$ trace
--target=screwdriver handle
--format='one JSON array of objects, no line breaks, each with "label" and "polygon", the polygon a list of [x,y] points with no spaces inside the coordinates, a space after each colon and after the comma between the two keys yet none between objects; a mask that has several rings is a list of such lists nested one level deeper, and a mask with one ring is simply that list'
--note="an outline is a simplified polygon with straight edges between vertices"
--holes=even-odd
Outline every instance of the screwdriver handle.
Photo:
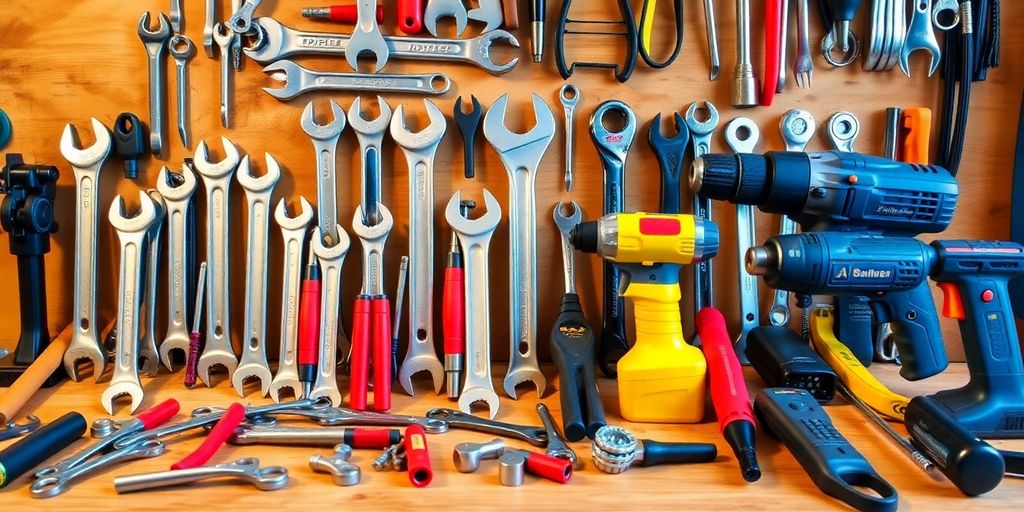
[{"label": "screwdriver handle", "polygon": [[662,442],[647,440],[642,440],[643,458],[635,464],[643,467],[664,464],[698,463],[713,462],[717,456],[717,449],[716,445],[708,443]]},{"label": "screwdriver handle", "polygon": [[463,355],[465,351],[465,314],[464,287],[464,269],[460,267],[449,267],[445,269],[442,303],[442,312],[444,344],[444,355]]},{"label": "screwdriver handle", "polygon": [[305,279],[301,285],[298,333],[298,358],[299,378],[301,382],[313,382],[316,371],[318,353],[320,314],[320,292],[321,284],[319,280]]},{"label": "screwdriver handle", "polygon": [[408,35],[414,35],[420,33],[423,28],[424,6],[423,0],[398,0],[397,5],[397,24],[399,29],[404,33]]},{"label": "screwdriver handle", "polygon": [[391,334],[390,301],[386,296],[380,296],[373,299],[371,303],[371,323],[374,377],[374,408],[378,411],[383,412],[391,409],[391,385],[392,381],[391,368],[392,357],[391,346]]},{"label": "screwdriver handle", "polygon": [[366,411],[367,403],[368,375],[369,371],[371,323],[371,300],[369,296],[361,295],[356,298],[353,311],[353,321],[351,345],[350,370],[350,388],[349,407],[358,411]]},{"label": "screwdriver handle", "polygon": [[76,412],[69,412],[56,420],[39,428],[0,452],[0,489],[73,443],[84,435],[86,428],[86,420],[84,416]]}]

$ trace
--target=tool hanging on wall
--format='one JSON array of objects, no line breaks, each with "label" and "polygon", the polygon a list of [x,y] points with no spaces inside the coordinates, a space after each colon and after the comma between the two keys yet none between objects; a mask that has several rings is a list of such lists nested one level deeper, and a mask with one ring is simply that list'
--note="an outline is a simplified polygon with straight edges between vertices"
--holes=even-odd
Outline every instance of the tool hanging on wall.
[{"label": "tool hanging on wall", "polygon": [[938,164],[947,168],[954,177],[958,173],[964,150],[975,66],[974,60],[977,41],[974,32],[972,1],[965,1],[960,4],[961,31],[956,36],[950,31],[945,38],[945,59],[941,74],[943,81],[943,93],[942,110],[940,116]]},{"label": "tool hanging on wall", "polygon": [[[564,0],[556,31],[555,44],[556,64],[563,79],[568,79],[577,68],[591,68],[612,69],[618,82],[627,82],[635,68],[639,45],[635,19],[629,0],[617,0],[620,16],[619,20],[587,20],[573,19],[569,17],[573,0]],[[565,49],[565,40],[567,35],[600,36],[621,37],[625,39],[625,59],[623,63],[587,61],[573,61],[567,64]],[[621,24],[622,30],[617,32],[605,31],[600,29]]]},{"label": "tool hanging on wall", "polygon": [[476,135],[483,113],[482,107],[478,100],[475,96],[471,96],[472,108],[469,112],[464,111],[462,97],[460,96],[456,101],[453,112],[453,116],[463,140],[464,158],[464,174],[465,178],[470,179],[475,177],[475,145]]},{"label": "tool hanging on wall", "polygon": [[672,52],[664,59],[660,61],[656,60],[651,54],[652,47],[653,25],[655,21],[658,0],[645,0],[643,4],[639,29],[640,34],[639,47],[640,56],[648,66],[657,69],[662,69],[671,65],[677,58],[681,52],[684,36],[684,5],[683,0],[672,0],[674,15],[675,38]]}]

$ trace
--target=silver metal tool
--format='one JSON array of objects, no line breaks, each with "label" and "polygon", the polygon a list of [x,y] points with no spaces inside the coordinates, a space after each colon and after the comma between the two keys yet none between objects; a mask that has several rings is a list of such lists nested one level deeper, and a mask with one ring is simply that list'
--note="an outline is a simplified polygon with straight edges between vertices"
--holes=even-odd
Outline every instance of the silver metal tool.
[{"label": "silver metal tool", "polygon": [[239,153],[229,139],[221,137],[225,158],[218,162],[210,162],[208,149],[204,140],[197,145],[194,161],[196,170],[202,178],[206,194],[207,216],[206,224],[208,277],[206,300],[206,334],[204,350],[198,361],[197,374],[204,384],[211,388],[210,370],[214,367],[223,367],[229,376],[233,374],[238,363],[230,338],[230,275],[229,194],[232,178],[239,164]]},{"label": "silver metal tool", "polygon": [[903,109],[896,107],[887,107],[885,117],[885,135],[883,147],[883,156],[893,160],[897,159],[897,153],[900,142],[900,135]]},{"label": "silver metal tool", "polygon": [[358,71],[358,58],[365,53],[373,54],[375,61],[374,73],[380,72],[389,59],[390,49],[381,32],[376,19],[377,0],[356,0],[357,14],[357,20],[346,49],[346,60],[352,69]]},{"label": "silver metal tool", "polygon": [[184,165],[180,174],[173,174],[163,166],[157,179],[157,189],[163,198],[166,207],[167,227],[168,302],[167,307],[168,315],[166,335],[159,348],[160,359],[169,371],[174,371],[171,352],[178,349],[187,356],[189,345],[189,328],[187,315],[188,285],[187,269],[191,268],[189,261],[194,257],[186,243],[192,236],[189,232],[190,226],[187,220],[192,203],[192,197],[197,186],[195,174]]},{"label": "silver metal tool", "polygon": [[[714,105],[709,101],[705,101],[702,106],[707,113],[707,119],[702,121],[697,119],[697,112],[702,104],[695,102],[690,105],[685,115],[686,123],[691,135],[694,160],[710,152],[714,132],[719,122],[719,114]],[[713,306],[713,293],[712,264],[710,258],[696,265],[694,269],[695,274],[694,283],[694,313],[698,312],[705,307]],[[693,214],[697,217],[710,221],[712,220],[711,200],[698,194],[694,194],[693,201]]]},{"label": "silver metal tool", "polygon": [[[736,206],[737,224],[737,254],[740,308],[740,331],[734,344],[737,355],[742,363],[749,364],[745,356],[745,348],[749,332],[760,325],[758,287],[757,277],[745,271],[745,256],[748,249],[756,244],[756,218],[753,205],[738,205]],[[736,117],[725,126],[725,137],[727,144],[734,153],[753,154],[756,150],[759,139],[759,128],[751,119],[744,117]]]},{"label": "silver metal tool", "polygon": [[899,66],[906,76],[910,78],[909,55],[918,50],[926,50],[930,55],[930,63],[928,77],[932,76],[938,68],[941,58],[941,51],[934,32],[932,19],[933,9],[932,0],[913,0],[913,13],[908,27],[906,39],[900,51]]},{"label": "silver metal tool", "polygon": [[535,407],[543,425],[547,436],[547,441],[545,453],[550,456],[570,461],[576,469],[582,469],[584,465],[582,459],[578,458],[576,454],[567,444],[565,440],[562,436],[551,414],[546,405],[542,403],[538,403]]},{"label": "silver metal tool", "polygon": [[379,115],[372,121],[364,119],[361,97],[356,97],[350,106],[348,121],[350,126],[355,133],[360,146],[361,159],[360,178],[361,190],[359,207],[363,213],[362,225],[373,226],[381,222],[382,218],[379,209],[381,198],[381,183],[382,161],[381,154],[384,135],[388,128],[391,121],[392,111],[385,99],[381,96],[377,96]]},{"label": "silver metal tool", "polygon": [[332,99],[330,105],[333,120],[327,124],[318,124],[315,117],[313,101],[307,104],[301,116],[301,128],[310,137],[316,153],[317,177],[317,219],[320,232],[329,239],[328,245],[332,246],[340,239],[337,230],[338,223],[336,177],[336,154],[338,141],[346,125],[345,111]]},{"label": "silver metal tool", "polygon": [[517,450],[501,454],[499,458],[499,483],[504,486],[518,487],[524,483],[525,477],[525,468],[527,464],[527,455],[522,452]]},{"label": "silver metal tool", "polygon": [[205,0],[205,19],[203,31],[203,38],[202,43],[206,54],[208,58],[212,59],[216,58],[215,44],[213,36],[214,34],[214,26],[216,23],[216,0]]},{"label": "silver metal tool", "polygon": [[272,79],[284,83],[280,88],[264,87],[263,91],[278,99],[284,101],[312,91],[341,91],[399,93],[426,95],[442,95],[450,89],[452,81],[445,73],[407,74],[393,74],[379,73],[371,75],[363,73],[339,73],[312,71],[289,60],[280,60],[263,68],[263,73],[269,73]]},{"label": "silver metal tool", "polygon": [[[516,386],[529,381],[535,386],[539,397],[543,396],[547,382],[539,366],[537,355],[537,250],[536,229],[537,215],[535,186],[539,165],[555,133],[554,117],[545,101],[537,94],[531,95],[536,122],[528,133],[516,133],[509,130],[505,122],[508,99],[507,94],[497,99],[488,109],[483,122],[484,135],[501,159],[509,176],[510,210],[509,214],[510,290],[509,308],[510,342],[510,364],[502,386],[511,399],[517,399]],[[467,297],[467,305],[477,303]]]},{"label": "silver metal tool", "polygon": [[134,217],[126,217],[124,198],[118,195],[112,203],[109,211],[108,220],[117,233],[120,246],[120,268],[118,302],[117,337],[113,374],[110,383],[101,395],[101,403],[108,414],[113,414],[115,398],[128,395],[131,399],[130,413],[136,411],[144,399],[144,391],[139,381],[138,360],[138,323],[139,319],[138,302],[142,289],[142,267],[145,254],[144,242],[148,231],[156,218],[156,208],[152,200],[145,192],[139,191],[140,208]]},{"label": "silver metal tool", "polygon": [[494,392],[491,378],[489,305],[490,299],[488,256],[491,238],[501,218],[500,205],[487,189],[483,189],[486,214],[476,219],[466,219],[460,213],[461,192],[457,190],[446,207],[445,218],[458,237],[463,251],[465,284],[465,302],[474,306],[468,309],[466,319],[466,374],[458,403],[461,410],[469,415],[473,403],[481,401],[486,402],[491,420],[496,416],[500,403],[498,395]]},{"label": "silver metal tool", "polygon": [[[932,19],[934,25],[944,31],[948,31],[958,26],[961,20],[960,9],[960,2],[957,0],[934,0]],[[949,23],[944,23],[942,19],[949,19]],[[948,17],[943,13],[951,13]]]},{"label": "silver metal tool", "polygon": [[478,0],[478,7],[468,11],[467,16],[469,20],[481,22],[485,24],[479,33],[486,33],[498,29],[504,21],[501,0]]},{"label": "silver metal tool", "polygon": [[155,218],[146,234],[144,258],[145,280],[143,287],[144,294],[139,297],[142,309],[145,313],[145,320],[140,335],[138,356],[141,364],[141,372],[151,377],[156,376],[159,370],[160,358],[156,338],[156,320],[158,276],[161,247],[160,239],[166,213],[165,203],[158,191],[149,188],[146,192],[152,200],[155,208]]},{"label": "silver metal tool", "polygon": [[184,21],[181,4],[182,0],[170,0],[169,19],[172,31],[177,34],[182,34],[182,29]]},{"label": "silver metal tool", "polygon": [[789,24],[790,0],[781,0],[780,40],[779,41],[779,59],[778,74],[776,78],[776,85],[775,90],[776,94],[783,93],[787,79],[786,61],[788,57],[789,29]]},{"label": "silver metal tool", "polygon": [[859,134],[860,125],[857,117],[851,113],[847,112],[837,112],[832,115],[828,121],[828,136],[835,150],[842,152],[854,152],[854,144]]},{"label": "silver metal tool", "polygon": [[367,411],[357,411],[352,409],[339,407],[318,407],[316,408],[292,409],[273,414],[305,416],[314,419],[322,425],[329,426],[399,426],[418,425],[424,428],[425,432],[433,434],[439,434],[447,432],[449,428],[448,422],[442,419],[417,416],[398,415]]},{"label": "silver metal tool", "polygon": [[[809,23],[810,13],[809,0],[795,0],[797,4],[797,49],[793,69],[796,85],[801,88],[805,87],[810,88],[812,83],[813,75],[813,60],[810,49],[809,34]],[[783,64],[779,69],[786,69]]]},{"label": "silver metal tool", "polygon": [[236,174],[238,182],[245,194],[248,214],[248,227],[246,253],[245,311],[243,325],[243,349],[239,364],[232,374],[232,384],[239,396],[244,396],[244,387],[247,380],[254,378],[260,382],[260,396],[265,397],[269,391],[272,375],[268,364],[266,351],[267,269],[268,268],[269,230],[272,193],[281,175],[280,166],[270,153],[265,153],[266,170],[262,176],[257,177],[252,174],[249,155],[243,157]]},{"label": "silver metal tool", "polygon": [[871,35],[868,47],[868,52],[864,64],[864,69],[870,71],[889,71],[898,64],[900,53],[907,33],[906,18],[906,0],[879,0],[872,3]]},{"label": "silver metal tool", "polygon": [[565,124],[565,164],[564,183],[567,192],[571,192],[573,183],[573,171],[575,155],[574,139],[575,135],[575,109],[581,98],[581,94],[579,90],[575,85],[569,84],[564,84],[559,91],[559,98],[564,110]]},{"label": "silver metal tool", "polygon": [[275,403],[280,403],[282,389],[291,389],[293,396],[301,396],[302,388],[297,369],[297,339],[303,256],[303,250],[308,229],[313,220],[313,208],[304,197],[299,196],[300,209],[297,215],[290,217],[285,199],[280,200],[275,211],[275,220],[281,230],[283,243],[283,258],[279,361],[277,371],[270,385],[269,393]]},{"label": "silver metal tool", "polygon": [[100,195],[99,179],[104,164],[110,153],[112,145],[110,131],[99,121],[92,117],[91,122],[96,142],[88,148],[80,150],[77,131],[70,123],[65,126],[60,143],[61,154],[74,169],[76,202],[75,230],[74,327],[70,344],[63,358],[63,366],[73,381],[80,381],[77,363],[85,358],[91,362],[94,378],[97,383],[103,374],[107,363],[107,354],[99,341],[96,309],[97,267],[96,261],[98,230],[98,211],[96,207]]},{"label": "silver metal tool", "polygon": [[395,142],[403,151],[409,170],[409,254],[410,261],[409,278],[409,339],[407,352],[398,374],[398,381],[407,394],[414,396],[415,391],[412,382],[412,375],[426,370],[431,375],[436,393],[440,393],[445,372],[436,352],[434,341],[433,316],[434,198],[433,184],[435,155],[439,144],[446,131],[447,120],[437,105],[424,99],[429,124],[423,129],[415,133],[407,130],[403,105],[398,106],[390,121],[390,133]]},{"label": "silver metal tool", "polygon": [[[563,262],[563,276],[566,295],[576,295],[575,270],[575,250],[571,241],[571,232],[582,220],[582,208],[574,201],[557,203],[553,211],[553,220],[560,234],[562,256]],[[567,216],[561,212],[571,210],[571,214]]]},{"label": "silver metal tool", "polygon": [[50,498],[64,493],[76,482],[99,473],[112,466],[137,459],[157,457],[165,453],[166,447],[163,442],[151,440],[116,448],[110,452],[83,463],[71,469],[39,478],[31,484],[30,489],[32,498]]},{"label": "silver metal tool", "polygon": [[102,418],[94,421],[90,429],[94,437],[99,438],[87,446],[53,464],[37,469],[33,475],[36,479],[52,476],[77,468],[97,455],[108,452],[120,447],[117,443],[131,438],[136,434],[143,431],[145,427],[141,419],[131,418],[119,421],[108,418]]},{"label": "silver metal tool", "polygon": [[323,397],[328,398],[333,405],[340,405],[342,400],[336,377],[338,335],[340,327],[340,305],[342,264],[350,246],[349,235],[337,224],[334,229],[336,233],[331,246],[325,245],[325,239],[319,227],[315,228],[313,234],[313,251],[319,261],[322,277],[321,290],[320,336],[318,350],[318,364],[316,378],[308,397],[312,399]]},{"label": "silver metal tool", "polygon": [[463,4],[462,0],[427,0],[424,15],[424,25],[432,36],[438,37],[437,30],[437,22],[440,18],[447,17],[453,17],[456,24],[456,36],[461,36],[467,25],[468,21],[468,12]]},{"label": "silver metal tool", "polygon": [[254,12],[264,0],[245,0],[241,6],[234,10],[233,14],[229,19],[227,24],[231,30],[240,35],[250,34],[253,30],[252,23]]},{"label": "silver metal tool", "polygon": [[714,8],[714,0],[704,0],[704,9],[706,29],[706,34],[710,60],[710,81],[716,80],[720,72],[720,59]]},{"label": "silver metal tool", "polygon": [[869,419],[886,433],[896,446],[899,447],[904,454],[919,467],[927,473],[935,473],[937,469],[934,463],[923,453],[916,448],[913,443],[903,436],[891,426],[863,401],[859,398],[842,383],[837,381],[837,383],[840,393]]},{"label": "silver metal tool", "polygon": [[334,451],[330,456],[326,456],[318,454],[311,456],[309,460],[309,466],[314,472],[330,474],[335,485],[342,486],[351,486],[359,483],[361,476],[361,471],[359,467],[349,462],[353,449],[344,443],[339,443],[334,446]]},{"label": "silver metal tool", "polygon": [[456,445],[453,451],[453,461],[458,471],[462,473],[471,473],[478,470],[483,460],[490,460],[497,459],[505,452],[506,448],[503,439],[496,439],[483,443],[479,443],[463,442]]},{"label": "silver metal tool", "polygon": [[223,127],[229,127],[230,121],[230,110],[232,86],[232,71],[230,51],[235,34],[227,29],[223,24],[217,23],[214,27],[214,32],[213,37],[220,51],[220,79],[221,83],[220,96],[220,114],[221,122]]},{"label": "silver metal tool", "polygon": [[170,22],[164,14],[160,13],[158,19],[158,25],[155,31],[149,30],[150,14],[147,10],[142,16],[138,24],[137,32],[144,45],[148,55],[149,77],[149,98],[150,120],[149,127],[151,151],[158,156],[162,152],[163,144],[163,107],[166,102],[166,87],[164,75],[164,58],[171,35]]},{"label": "silver metal tool", "polygon": [[259,460],[255,458],[244,458],[233,462],[187,469],[121,476],[114,478],[114,488],[120,494],[168,487],[215,479],[229,478],[247,483],[262,491],[278,490],[287,486],[289,479],[287,468],[280,466],[259,467]]},{"label": "silver metal tool", "polygon": [[[231,56],[231,67],[236,71],[241,71],[242,61],[242,35],[230,29],[227,21],[224,25],[225,30],[230,30],[230,41],[229,48]],[[242,9],[243,0],[231,0],[231,18]],[[257,33],[253,29],[252,34]]]},{"label": "silver metal tool", "polygon": [[[794,109],[786,112],[780,122],[780,128],[781,136],[786,146],[786,151],[797,152],[804,152],[807,145],[815,132],[815,122],[810,112]],[[768,313],[768,321],[771,326],[786,326],[791,319],[790,298],[790,292],[779,289],[774,292],[773,301]],[[780,220],[780,235],[794,234],[799,230],[795,222],[784,214]]]},{"label": "silver metal tool", "polygon": [[308,446],[333,446],[344,442],[349,432],[351,427],[329,426],[299,427],[281,426],[275,422],[269,425],[258,424],[243,424],[236,429],[229,442],[238,445],[258,444]]},{"label": "silver metal tool", "polygon": [[0,425],[0,441],[11,439],[27,434],[36,430],[41,426],[41,420],[37,417],[33,415],[26,415],[26,422],[20,424],[15,421],[9,421]]},{"label": "silver metal tool", "polygon": [[[469,39],[445,39],[384,36],[391,58],[445,62],[464,62],[473,64],[495,74],[505,73],[515,67],[519,59],[515,57],[503,64],[494,63],[490,49],[494,43],[503,42],[514,48],[519,48],[519,41],[510,33],[503,30],[495,30]],[[250,47],[243,49],[248,56],[259,63],[267,64],[296,55],[345,55],[351,38],[346,34],[297,31],[271,18],[265,17],[253,21],[261,37]]]},{"label": "silver metal tool", "polygon": [[187,62],[195,54],[195,46],[190,39],[181,34],[176,34],[171,39],[168,46],[168,51],[175,60],[176,68],[177,92],[177,120],[179,136],[185,148],[191,148],[188,127],[189,113],[189,90],[187,74]]},{"label": "silver metal tool", "polygon": [[733,74],[733,82],[731,90],[732,106],[739,108],[753,107],[758,105],[757,83],[754,74],[751,58],[751,42],[750,31],[751,19],[750,0],[736,0],[737,18],[737,59]]},{"label": "silver metal tool", "polygon": [[519,425],[476,416],[468,412],[444,408],[435,408],[427,412],[426,417],[432,419],[445,421],[449,428],[461,429],[492,434],[525,441],[535,446],[542,447],[547,446],[549,441],[547,433],[543,427]]}]

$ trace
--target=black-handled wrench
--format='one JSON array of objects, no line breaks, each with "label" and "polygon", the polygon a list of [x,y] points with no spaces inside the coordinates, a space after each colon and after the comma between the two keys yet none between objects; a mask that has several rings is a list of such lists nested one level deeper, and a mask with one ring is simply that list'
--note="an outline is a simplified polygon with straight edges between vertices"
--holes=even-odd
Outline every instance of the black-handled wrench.
[{"label": "black-handled wrench", "polygon": [[648,142],[658,161],[661,173],[660,206],[660,213],[681,213],[681,193],[680,182],[686,149],[689,145],[690,133],[682,114],[674,113],[674,123],[677,134],[671,137],[664,136],[661,129],[661,116],[659,112],[652,121],[648,133]]},{"label": "black-handled wrench", "polygon": [[475,96],[471,96],[472,104],[472,110],[465,112],[462,105],[462,97],[460,96],[455,103],[453,115],[460,133],[464,142],[464,174],[465,178],[470,179],[475,177],[475,139],[481,119],[483,115],[483,110],[481,105]]}]

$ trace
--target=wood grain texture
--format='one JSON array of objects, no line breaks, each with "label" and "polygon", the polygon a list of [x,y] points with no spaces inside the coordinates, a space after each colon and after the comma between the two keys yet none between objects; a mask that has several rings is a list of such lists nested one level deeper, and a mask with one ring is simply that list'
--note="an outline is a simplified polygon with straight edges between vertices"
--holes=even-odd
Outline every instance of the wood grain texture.
[{"label": "wood grain texture", "polygon": [[[814,88],[800,91],[791,83],[772,108],[737,111],[728,106],[731,67],[734,60],[734,11],[729,1],[717,2],[723,71],[716,83],[707,81],[707,57],[701,3],[686,2],[684,55],[672,68],[658,72],[640,65],[630,82],[618,85],[606,71],[581,71],[569,80],[583,91],[577,122],[576,187],[572,195],[562,191],[563,135],[557,134],[538,175],[539,346],[542,357],[547,357],[546,333],[558,309],[561,263],[556,231],[550,219],[550,208],[557,200],[577,199],[590,219],[600,214],[602,172],[587,129],[588,114],[603,100],[622,99],[633,107],[641,124],[626,169],[626,207],[632,211],[657,208],[658,166],[646,143],[647,122],[658,112],[682,111],[693,100],[711,99],[719,107],[723,123],[740,114],[752,117],[761,125],[763,150],[783,148],[776,124],[788,108],[804,108],[815,114],[820,126],[834,110],[849,110],[861,117],[860,151],[880,153],[886,106],[938,106],[941,81],[924,77],[924,56],[914,56],[912,80],[899,73],[865,73],[857,66],[832,70],[815,51]],[[109,126],[120,111],[131,111],[147,119],[146,57],[135,30],[142,9],[166,9],[166,2],[11,0],[0,3],[0,105],[14,122],[14,138],[6,150],[23,152],[27,161],[57,164],[62,172],[56,216],[61,227],[47,261],[50,333],[69,323],[72,305],[74,197],[72,172],[57,150],[61,128],[69,121],[87,133],[89,117],[95,116]],[[281,103],[259,90],[273,83],[251,60],[235,78],[232,129],[221,129],[218,119],[218,63],[206,58],[200,48],[189,66],[192,140],[208,139],[219,157],[218,137],[224,134],[263,165],[261,152],[271,152],[287,170],[274,195],[295,202],[298,194],[315,199],[314,162],[311,144],[299,126],[299,113],[308,100],[316,100],[322,111],[328,96],[348,108],[353,95],[316,94]],[[1024,66],[1020,57],[1024,39],[1020,31],[1003,30],[1002,64],[985,83],[976,84],[964,167],[959,215],[943,237],[1000,238],[1007,237],[1012,153]],[[537,92],[548,101],[561,123],[551,34],[544,64],[529,63],[527,24],[516,33],[523,47],[518,68],[504,76],[492,76],[470,66],[443,66],[456,82],[451,92],[437,101],[449,114],[456,96],[475,94],[485,106],[507,91],[512,94],[508,125],[522,131],[532,124],[528,93]],[[497,156],[478,135],[476,181],[462,179],[462,145],[453,122],[437,155],[435,179],[437,276],[450,237],[441,210],[455,188],[477,198],[483,186],[497,195],[507,216],[508,178]],[[398,219],[387,252],[387,289],[393,291],[399,256],[407,252],[407,167],[400,151],[389,141],[385,142],[383,200]],[[162,164],[176,170],[191,152],[182,147],[175,131],[173,97],[166,111],[165,143],[169,150],[163,157],[142,160],[140,178],[132,183],[121,177],[119,161],[110,160],[101,179],[101,209],[104,213],[118,191],[134,198],[133,189],[152,187]],[[508,356],[508,228],[504,221],[495,234],[491,261],[494,360]],[[734,218],[731,205],[717,204],[715,213],[722,226],[723,241],[715,276],[718,305],[736,327],[737,311]],[[99,223],[99,323],[106,323],[116,308],[117,242],[107,222]],[[236,186],[232,201],[232,264],[234,339],[240,339],[244,271],[245,221],[243,194]],[[358,197],[358,144],[349,129],[339,145],[339,219],[350,219]],[[581,292],[589,319],[599,326],[599,263],[595,258],[579,256]],[[272,245],[268,340],[277,337],[281,255],[279,231],[271,229]],[[299,19],[298,4],[267,0],[259,10],[292,26],[328,30],[343,30],[330,24],[315,24]],[[570,58],[613,53],[619,42],[607,39],[570,42]],[[12,346],[19,330],[17,307],[0,308],[0,346]],[[346,261],[345,310],[359,287],[359,252],[356,244]],[[200,44],[203,1],[187,1],[185,33]],[[2,250],[0,264],[10,284],[1,292],[10,305],[16,300],[15,259]],[[655,32],[659,47],[670,45],[670,4],[666,1]],[[608,17],[603,3],[577,1],[573,13],[579,17]],[[754,1],[754,63],[760,65],[762,1]],[[405,103],[413,123],[425,122],[420,99],[391,97],[390,104]],[[346,70],[341,59],[300,59],[304,65],[323,70]],[[943,320],[952,359],[962,358],[955,323]],[[388,71],[417,72],[438,70],[433,63],[395,62]],[[1024,13],[1020,2],[1003,2],[1003,20],[1016,20]],[[768,237],[776,228],[776,220],[760,214],[759,237]],[[549,2],[548,25],[553,27],[560,2]],[[689,311],[689,272],[684,272],[684,311]],[[827,149],[827,140],[819,133],[808,149]],[[174,96],[173,62],[168,61],[168,91]],[[811,24],[814,42],[822,32],[816,21]],[[714,149],[726,150],[719,130]],[[507,49],[494,49],[500,58],[515,55]],[[855,26],[862,34],[866,8]],[[386,27],[393,27],[393,14],[388,14]],[[764,288],[762,306],[770,299]]]}]

